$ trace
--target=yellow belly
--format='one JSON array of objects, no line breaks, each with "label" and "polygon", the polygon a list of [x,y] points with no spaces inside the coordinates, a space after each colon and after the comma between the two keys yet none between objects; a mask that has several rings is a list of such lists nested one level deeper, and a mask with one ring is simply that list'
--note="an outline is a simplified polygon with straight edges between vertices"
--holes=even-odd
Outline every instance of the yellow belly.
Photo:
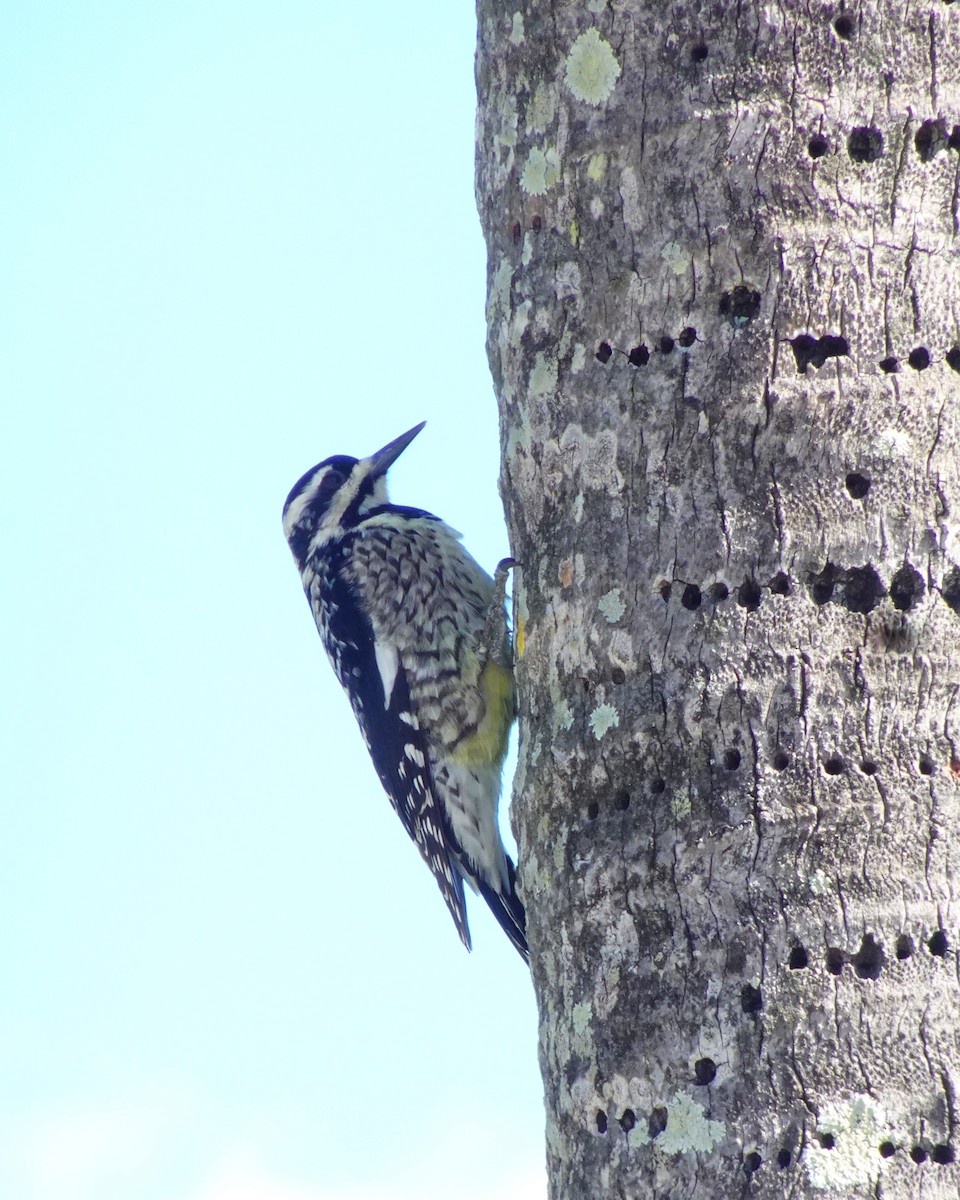
[{"label": "yellow belly", "polygon": [[515,714],[515,705],[512,673],[490,659],[480,675],[479,686],[485,700],[485,714],[475,732],[458,743],[450,756],[452,761],[474,766],[494,764],[500,767],[506,754],[509,730]]}]

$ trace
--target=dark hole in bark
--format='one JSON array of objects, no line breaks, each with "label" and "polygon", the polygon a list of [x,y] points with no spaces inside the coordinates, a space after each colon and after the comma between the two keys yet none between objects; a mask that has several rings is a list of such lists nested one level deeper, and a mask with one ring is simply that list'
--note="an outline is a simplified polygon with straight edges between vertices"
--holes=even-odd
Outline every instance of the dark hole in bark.
[{"label": "dark hole in bark", "polygon": [[694,584],[688,584],[684,589],[681,598],[681,603],[684,608],[692,611],[696,609],[700,606],[702,599],[702,594],[700,588]]},{"label": "dark hole in bark", "polygon": [[910,1151],[910,1157],[918,1165],[926,1161],[928,1154],[924,1147],[920,1145],[914,1145]]},{"label": "dark hole in bark", "polygon": [[[960,150],[960,123],[953,126],[948,138],[948,147],[953,150]],[[944,0],[944,3],[953,3],[953,0]]]},{"label": "dark hole in bark", "polygon": [[515,222],[512,227],[511,233],[514,244],[519,243],[522,231],[520,222]]},{"label": "dark hole in bark", "polygon": [[821,1145],[824,1149],[831,1150],[835,1147],[835,1138],[833,1134],[829,1133],[824,1133],[819,1135],[818,1139]]},{"label": "dark hole in bark", "polygon": [[796,945],[790,951],[788,959],[788,965],[791,970],[799,970],[807,968],[809,960],[808,954],[804,946],[800,945]]},{"label": "dark hole in bark", "polygon": [[833,24],[834,29],[840,39],[849,40],[853,35],[855,26],[851,17],[845,13],[836,18]]},{"label": "dark hole in bark", "polygon": [[892,577],[890,587],[890,596],[895,608],[901,611],[909,611],[918,600],[922,598],[925,588],[922,577],[916,569],[905,563]]},{"label": "dark hole in bark", "polygon": [[927,755],[921,753],[918,763],[918,769],[921,774],[927,776],[933,775],[935,770],[935,765],[932,759]]},{"label": "dark hole in bark", "polygon": [[743,985],[741,992],[741,1009],[746,1014],[751,1014],[761,1011],[763,1006],[761,989],[748,983]]},{"label": "dark hole in bark", "polygon": [[860,767],[862,773],[868,776],[874,776],[878,771],[878,764],[870,760],[865,759],[861,762]]},{"label": "dark hole in bark", "polygon": [[732,748],[724,751],[722,759],[724,768],[728,771],[735,771],[741,766],[741,754],[737,749]]},{"label": "dark hole in bark", "polygon": [[602,1110],[597,1110],[595,1117],[597,1129],[600,1134],[605,1134],[607,1131],[608,1122],[606,1113]]},{"label": "dark hole in bark", "polygon": [[827,949],[826,960],[826,964],[827,970],[831,975],[838,976],[842,973],[845,957],[843,951],[835,947],[831,947]]},{"label": "dark hole in bark", "polygon": [[879,1152],[882,1157],[889,1158],[893,1156],[896,1152],[896,1146],[890,1141],[885,1141],[879,1144]]},{"label": "dark hole in bark", "polygon": [[930,354],[927,348],[923,346],[919,346],[910,351],[908,358],[908,365],[912,368],[919,371],[928,368],[931,363],[931,359]]},{"label": "dark hole in bark", "polygon": [[590,821],[596,820],[599,814],[599,806],[597,802],[592,802],[587,805],[586,812],[587,819]]},{"label": "dark hole in bark", "polygon": [[949,137],[945,122],[941,120],[928,120],[923,121],[914,137],[915,148],[922,162],[929,162],[940,151],[946,149],[949,144]]},{"label": "dark hole in bark", "polygon": [[848,152],[853,161],[863,163],[871,163],[879,159],[883,152],[883,136],[879,130],[871,126],[855,127],[851,132],[848,139]]},{"label": "dark hole in bark", "polygon": [[782,1169],[786,1169],[791,1165],[792,1159],[792,1155],[789,1149],[783,1148],[778,1152],[777,1159],[777,1165]]},{"label": "dark hole in bark", "polygon": [[659,592],[661,597],[664,602],[668,602],[671,596],[672,590],[672,586],[669,582],[665,581],[660,585]]},{"label": "dark hole in bark", "polygon": [[542,218],[539,214],[535,214],[532,219],[532,230],[536,233],[540,232],[542,228]]},{"label": "dark hole in bark", "polygon": [[960,372],[960,346],[955,345],[948,350],[946,354],[946,362],[955,372]]},{"label": "dark hole in bark", "polygon": [[596,352],[596,358],[603,364],[608,362],[612,355],[612,348],[608,342],[604,341],[600,343]]},{"label": "dark hole in bark", "polygon": [[809,156],[814,159],[822,157],[828,152],[829,145],[826,139],[821,135],[814,135],[808,142],[807,149]]},{"label": "dark hole in bark", "polygon": [[713,1082],[716,1076],[717,1070],[715,1062],[708,1057],[697,1059],[694,1065],[694,1072],[695,1080],[698,1085],[705,1086]]},{"label": "dark hole in bark", "polygon": [[960,570],[953,566],[945,575],[941,589],[942,597],[953,612],[960,614]]},{"label": "dark hole in bark", "polygon": [[828,562],[819,574],[811,574],[810,579],[811,596],[816,605],[821,606],[829,602],[832,598],[838,572],[836,567]]},{"label": "dark hole in bark", "polygon": [[801,334],[789,341],[793,350],[798,371],[804,374],[811,360],[811,356],[817,341],[811,334]]},{"label": "dark hole in bark", "polygon": [[650,784],[650,790],[652,794],[657,795],[662,794],[666,788],[666,782],[661,778],[654,778]]},{"label": "dark hole in bark", "polygon": [[629,1109],[625,1109],[619,1121],[621,1128],[625,1133],[629,1133],[634,1127],[636,1123],[636,1119],[634,1111]]},{"label": "dark hole in bark", "polygon": [[885,373],[889,374],[898,372],[899,366],[899,360],[894,356],[889,356],[879,361],[880,369]]},{"label": "dark hole in bark", "polygon": [[675,344],[674,338],[664,334],[660,339],[658,344],[658,348],[661,354],[669,354],[673,351]]},{"label": "dark hole in bark", "polygon": [[761,295],[759,291],[742,284],[721,295],[718,308],[719,315],[729,318],[734,325],[741,326],[745,324],[759,313],[761,305]]},{"label": "dark hole in bark", "polygon": [[629,808],[630,802],[630,793],[626,791],[621,791],[617,793],[614,803],[615,808],[621,811],[625,811]]},{"label": "dark hole in bark", "polygon": [[648,1122],[648,1133],[651,1138],[656,1138],[666,1129],[668,1120],[668,1113],[666,1108],[662,1106],[656,1106],[651,1113]]},{"label": "dark hole in bark", "polygon": [[828,358],[848,356],[849,344],[846,338],[838,335],[824,335],[815,339],[809,334],[802,334],[790,341],[795,357],[798,372],[804,375],[809,364],[819,369],[823,366]]},{"label": "dark hole in bark", "polygon": [[781,571],[775,575],[770,584],[770,592],[775,595],[786,596],[790,595],[790,578],[785,572]]},{"label": "dark hole in bark", "polygon": [[927,943],[928,949],[931,955],[938,957],[944,957],[947,951],[948,945],[946,936],[943,930],[936,930]]},{"label": "dark hole in bark", "polygon": [[931,1154],[932,1161],[939,1165],[947,1165],[955,1162],[955,1153],[953,1147],[948,1144],[937,1144],[932,1147]]},{"label": "dark hole in bark", "polygon": [[759,1169],[762,1164],[762,1158],[758,1152],[754,1151],[748,1153],[744,1159],[744,1171],[749,1174],[755,1173]]},{"label": "dark hole in bark", "polygon": [[833,776],[843,774],[845,767],[844,761],[840,755],[831,755],[823,761],[823,768],[826,774]]},{"label": "dark hole in bark", "polygon": [[790,764],[790,757],[787,752],[780,750],[774,753],[772,759],[772,765],[775,770],[780,771],[786,770]]},{"label": "dark hole in bark", "polygon": [[913,940],[909,935],[901,934],[898,938],[896,944],[896,956],[898,960],[903,961],[909,959],[912,955],[914,951],[914,944]]},{"label": "dark hole in bark", "polygon": [[761,601],[761,589],[754,579],[745,579],[737,591],[737,604],[748,611],[754,611],[759,608]]},{"label": "dark hole in bark", "polygon": [[686,327],[679,335],[677,340],[680,346],[686,349],[690,348],[696,341],[698,331],[693,327]]},{"label": "dark hole in bark", "polygon": [[851,472],[846,475],[845,484],[846,488],[851,497],[858,500],[864,498],[867,494],[870,488],[871,480],[858,472]]},{"label": "dark hole in bark", "polygon": [[625,682],[625,674],[622,668],[615,666],[611,672],[611,677],[613,684],[620,685]]},{"label": "dark hole in bark", "polygon": [[721,602],[727,599],[729,595],[729,589],[725,583],[717,580],[710,588],[710,597],[715,602]]},{"label": "dark hole in bark", "polygon": [[645,344],[641,343],[629,351],[628,358],[630,364],[636,367],[644,366],[649,362],[650,356],[649,350]]},{"label": "dark hole in bark", "polygon": [[709,49],[705,43],[699,42],[692,47],[690,51],[690,59],[695,63],[699,63],[703,61],[708,57]]},{"label": "dark hole in bark", "polygon": [[853,567],[842,573],[840,580],[838,602],[849,611],[865,615],[875,609],[885,594],[885,590],[879,576],[871,564],[861,567]]},{"label": "dark hole in bark", "polygon": [[884,958],[882,948],[875,940],[872,934],[866,933],[863,938],[860,947],[851,960],[858,978],[876,980],[880,975]]}]

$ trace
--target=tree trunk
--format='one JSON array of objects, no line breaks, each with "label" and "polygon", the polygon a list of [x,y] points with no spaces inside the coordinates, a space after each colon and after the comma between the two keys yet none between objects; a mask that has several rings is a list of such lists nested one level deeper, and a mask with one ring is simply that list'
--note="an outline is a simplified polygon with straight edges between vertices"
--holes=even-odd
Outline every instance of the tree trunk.
[{"label": "tree trunk", "polygon": [[504,496],[515,558],[521,752],[513,805],[538,1000],[551,1197],[956,1196],[959,1188],[960,990],[957,961],[960,870],[960,572],[952,518],[960,503],[960,268],[958,262],[960,3],[665,4],[632,0],[478,2],[478,201],[488,246],[489,356],[502,414]]}]

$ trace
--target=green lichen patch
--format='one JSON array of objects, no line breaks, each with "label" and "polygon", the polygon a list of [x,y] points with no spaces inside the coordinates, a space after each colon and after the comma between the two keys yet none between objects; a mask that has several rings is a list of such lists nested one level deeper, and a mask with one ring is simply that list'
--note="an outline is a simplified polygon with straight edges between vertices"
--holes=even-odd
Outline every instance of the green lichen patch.
[{"label": "green lichen patch", "polygon": [[725,1134],[725,1126],[720,1122],[708,1119],[704,1108],[685,1093],[678,1091],[669,1104],[667,1126],[656,1140],[657,1149],[666,1154],[678,1154],[689,1151],[705,1152],[711,1150]]},{"label": "green lichen patch", "polygon": [[626,607],[619,587],[615,587],[603,595],[598,602],[598,608],[608,623],[615,623],[621,619],[624,614]]},{"label": "green lichen patch", "polygon": [[621,68],[612,48],[595,28],[590,28],[577,38],[567,56],[565,70],[565,83],[576,98],[584,102],[598,107],[608,100],[621,73]]},{"label": "green lichen patch", "polygon": [[596,707],[589,716],[589,725],[596,739],[600,740],[610,729],[619,725],[620,721],[619,713],[612,705],[605,703]]},{"label": "green lichen patch", "polygon": [[521,174],[520,183],[521,189],[531,196],[541,196],[557,183],[560,173],[560,161],[556,150],[552,148],[545,150],[540,147],[533,147],[530,151]]},{"label": "green lichen patch", "polygon": [[876,1182],[886,1162],[878,1152],[878,1144],[890,1138],[891,1130],[883,1110],[867,1095],[857,1094],[841,1102],[823,1105],[817,1124],[817,1134],[828,1140],[826,1145],[813,1141],[806,1149],[802,1159],[811,1185],[818,1190],[831,1191],[846,1195],[853,1190]]}]

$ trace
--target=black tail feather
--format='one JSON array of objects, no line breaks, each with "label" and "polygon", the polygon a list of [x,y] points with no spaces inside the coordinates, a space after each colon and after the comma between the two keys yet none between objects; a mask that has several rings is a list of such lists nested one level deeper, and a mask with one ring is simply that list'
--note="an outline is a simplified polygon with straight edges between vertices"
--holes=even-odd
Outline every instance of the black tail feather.
[{"label": "black tail feather", "polygon": [[497,892],[481,879],[476,881],[481,894],[504,931],[525,962],[529,964],[529,952],[526,937],[525,911],[515,889],[516,872],[512,861],[507,857],[509,892]]}]

